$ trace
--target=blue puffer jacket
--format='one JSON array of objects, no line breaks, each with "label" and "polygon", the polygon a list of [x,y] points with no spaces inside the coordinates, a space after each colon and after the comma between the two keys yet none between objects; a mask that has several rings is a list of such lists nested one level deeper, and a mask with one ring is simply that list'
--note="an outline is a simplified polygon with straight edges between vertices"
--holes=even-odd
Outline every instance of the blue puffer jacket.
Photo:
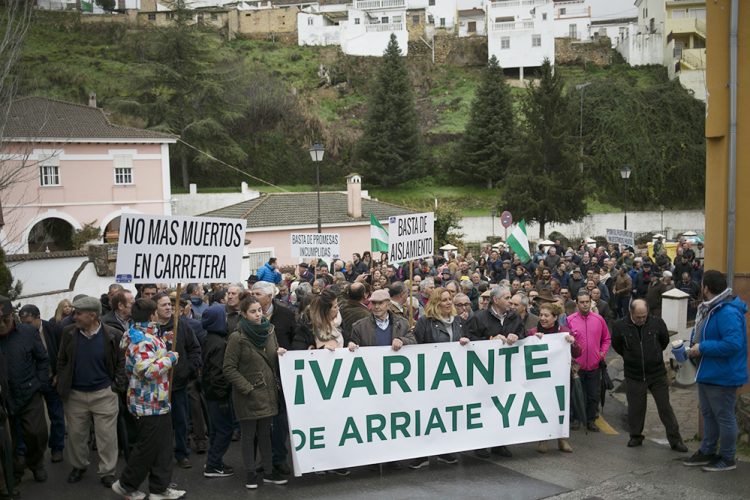
[{"label": "blue puffer jacket", "polygon": [[738,296],[726,300],[715,306],[710,312],[702,332],[698,332],[694,341],[701,343],[699,348],[701,355],[700,362],[696,378],[696,382],[731,387],[738,387],[748,383],[746,320],[747,306]]},{"label": "blue puffer jacket", "polygon": [[270,282],[276,284],[280,283],[281,279],[281,274],[268,263],[267,263],[257,271],[257,275],[258,281],[263,281]]}]

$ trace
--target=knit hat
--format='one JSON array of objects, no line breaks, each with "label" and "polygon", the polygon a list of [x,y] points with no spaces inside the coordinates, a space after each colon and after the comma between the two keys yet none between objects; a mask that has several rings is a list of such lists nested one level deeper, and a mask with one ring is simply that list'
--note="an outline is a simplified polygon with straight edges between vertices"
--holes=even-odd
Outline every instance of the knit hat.
[{"label": "knit hat", "polygon": [[90,312],[94,312],[98,314],[96,315],[101,315],[101,303],[99,299],[93,297],[87,296],[83,296],[75,300],[72,305],[77,311]]},{"label": "knit hat", "polygon": [[201,318],[202,325],[205,330],[211,332],[226,333],[227,327],[225,306],[220,303],[216,303],[203,311]]}]

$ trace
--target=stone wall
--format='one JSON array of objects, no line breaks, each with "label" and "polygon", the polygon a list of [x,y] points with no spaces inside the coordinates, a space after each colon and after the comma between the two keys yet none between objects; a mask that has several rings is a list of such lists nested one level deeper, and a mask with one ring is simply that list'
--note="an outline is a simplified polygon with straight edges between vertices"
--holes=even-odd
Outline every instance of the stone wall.
[{"label": "stone wall", "polygon": [[481,66],[486,65],[488,58],[487,37],[458,38],[455,34],[444,32],[445,33],[437,32],[435,38],[435,63],[440,64],[449,64],[457,66]]},{"label": "stone wall", "polygon": [[297,22],[297,15],[300,10],[295,7],[293,8],[272,9],[252,11],[237,11],[239,16],[239,21],[238,36],[257,34],[268,35],[272,33],[293,33],[295,36],[294,40],[296,44]]},{"label": "stone wall", "polygon": [[611,48],[611,40],[607,37],[601,37],[596,40],[583,42],[567,38],[555,38],[555,60],[556,64],[592,64],[600,66],[610,65],[612,62],[613,52]]}]

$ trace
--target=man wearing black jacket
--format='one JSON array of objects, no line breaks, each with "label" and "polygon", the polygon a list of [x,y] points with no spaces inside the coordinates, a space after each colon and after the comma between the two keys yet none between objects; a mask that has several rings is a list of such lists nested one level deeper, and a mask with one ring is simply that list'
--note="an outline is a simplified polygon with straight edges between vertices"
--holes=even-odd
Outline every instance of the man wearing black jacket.
[{"label": "man wearing black jacket", "polygon": [[[511,346],[516,341],[526,337],[526,331],[524,327],[524,322],[517,313],[510,308],[511,293],[507,287],[499,286],[492,290],[490,294],[491,303],[486,309],[478,311],[469,319],[468,328],[468,337],[472,340],[499,340]],[[513,453],[505,446],[492,447],[492,452],[504,457],[511,457]],[[482,458],[488,457],[486,450],[479,450],[475,453]]]},{"label": "man wearing black jacket", "polygon": [[41,393],[45,401],[50,422],[49,440],[48,445],[51,451],[51,462],[57,463],[62,461],[65,435],[65,426],[63,406],[62,401],[56,389],[57,365],[57,359],[59,344],[59,339],[53,326],[47,321],[41,319],[39,310],[35,305],[26,304],[19,311],[19,317],[22,323],[30,325],[38,332],[41,340],[49,359],[49,375],[46,381],[42,384]]},{"label": "man wearing black jacket", "polygon": [[630,437],[627,447],[641,446],[644,439],[643,432],[647,402],[647,392],[651,392],[658,409],[659,416],[666,429],[668,439],[672,449],[681,452],[688,451],[682,440],[679,430],[679,426],[669,401],[669,390],[663,358],[663,351],[669,343],[669,335],[664,321],[653,316],[649,316],[647,303],[641,299],[631,301],[629,315],[613,324],[612,335],[612,347],[623,357],[626,383],[626,394],[628,405],[628,421]]},{"label": "man wearing black jacket", "polygon": [[[186,322],[181,318],[178,324],[178,331],[174,332],[174,315],[172,303],[168,294],[162,293],[156,295],[159,336],[165,339],[168,350],[178,352],[179,360],[174,370],[172,385],[172,406],[171,410],[175,440],[175,456],[178,467],[191,469],[192,465],[189,460],[190,450],[188,446],[188,432],[189,404],[187,386],[190,380],[196,378],[201,365],[201,350],[195,335]],[[176,347],[172,346],[176,338]]]},{"label": "man wearing black jacket", "polygon": [[46,481],[47,475],[43,461],[48,437],[41,390],[43,384],[49,383],[49,358],[42,344],[38,331],[28,325],[16,322],[12,305],[7,297],[0,296],[0,352],[4,358],[9,394],[3,395],[10,417],[13,450],[17,449],[19,438],[18,432],[21,431],[27,448],[25,466],[17,463],[15,473],[18,481],[26,466],[32,471],[36,481],[41,482]]}]

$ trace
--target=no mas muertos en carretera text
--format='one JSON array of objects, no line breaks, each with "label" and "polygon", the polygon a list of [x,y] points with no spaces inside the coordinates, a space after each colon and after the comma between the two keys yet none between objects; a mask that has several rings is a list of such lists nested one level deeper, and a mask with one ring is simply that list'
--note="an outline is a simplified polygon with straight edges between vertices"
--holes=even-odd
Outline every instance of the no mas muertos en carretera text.
[{"label": "no mas muertos en carretera text", "polygon": [[[540,355],[549,348],[543,343],[489,350],[487,360],[483,361],[474,351],[466,351],[465,371],[459,372],[451,353],[443,352],[435,370],[428,370],[424,353],[416,356],[416,363],[403,355],[391,355],[382,357],[382,379],[374,381],[362,357],[355,357],[346,372],[342,373],[343,359],[336,359],[329,373],[324,374],[317,360],[295,360],[296,376],[294,398],[294,405],[304,405],[307,396],[327,401],[349,398],[354,391],[364,391],[370,396],[429,391],[455,391],[478,383],[499,388],[487,401],[453,405],[408,411],[397,411],[385,414],[377,413],[347,418],[343,428],[337,433],[339,446],[345,446],[349,441],[359,443],[400,439],[483,428],[482,410],[483,404],[491,411],[498,411],[504,429],[513,426],[521,427],[532,418],[544,423],[550,421],[532,391],[512,392],[510,385],[505,392],[502,385],[527,380],[551,378],[551,372],[545,369],[548,359]],[[307,447],[314,449],[324,448],[326,427],[315,427],[308,430],[293,429],[297,450]],[[524,369],[514,374],[510,362],[515,355],[522,355]],[[315,394],[306,395],[303,380],[309,377],[314,380]],[[565,388],[559,385],[556,389],[560,409],[565,407]],[[521,409],[518,418],[511,419],[511,409]]]}]

